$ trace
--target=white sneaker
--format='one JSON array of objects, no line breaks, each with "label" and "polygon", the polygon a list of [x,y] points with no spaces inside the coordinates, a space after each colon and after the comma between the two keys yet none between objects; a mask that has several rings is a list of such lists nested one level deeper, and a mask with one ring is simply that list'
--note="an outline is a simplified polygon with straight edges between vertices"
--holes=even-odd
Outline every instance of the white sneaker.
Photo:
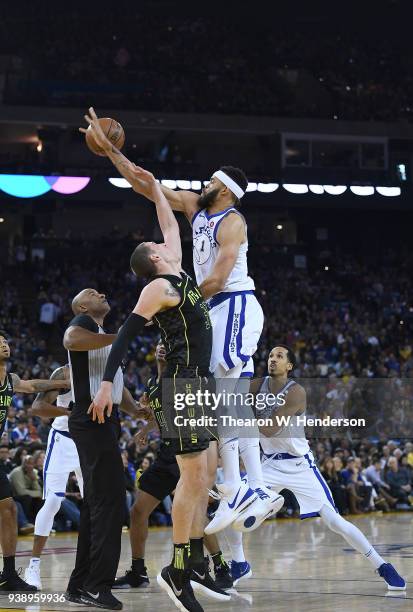
[{"label": "white sneaker", "polygon": [[255,489],[258,496],[256,500],[242,512],[234,522],[233,521],[232,527],[236,530],[244,532],[249,532],[255,530],[261,525],[263,521],[277,513],[280,510],[284,503],[284,498],[267,487]]},{"label": "white sneaker", "polygon": [[29,567],[25,569],[24,579],[28,584],[36,587],[40,590],[42,589],[42,585],[40,575],[40,567],[38,566],[29,566]]},{"label": "white sneaker", "polygon": [[221,531],[228,526],[245,510],[258,498],[258,493],[251,489],[245,481],[241,481],[241,486],[236,490],[230,489],[224,484],[216,486],[221,496],[221,500],[217,510],[212,520],[205,528],[205,534],[208,535]]}]

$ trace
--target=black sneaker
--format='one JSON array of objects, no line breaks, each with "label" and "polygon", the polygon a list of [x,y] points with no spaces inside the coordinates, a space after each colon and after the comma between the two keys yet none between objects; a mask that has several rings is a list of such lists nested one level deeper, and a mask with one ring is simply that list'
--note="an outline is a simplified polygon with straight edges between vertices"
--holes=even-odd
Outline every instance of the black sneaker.
[{"label": "black sneaker", "polygon": [[202,594],[214,600],[222,602],[231,600],[231,595],[219,588],[214,580],[211,576],[209,570],[209,561],[207,556],[204,561],[204,562],[191,569],[190,582],[193,589],[196,593]]},{"label": "black sneaker", "polygon": [[122,602],[117,599],[113,596],[111,592],[96,593],[92,593],[86,590],[82,590],[81,595],[81,601],[86,605],[100,608],[104,609],[117,610],[121,610],[123,606]]},{"label": "black sneaker", "polygon": [[10,576],[5,576],[3,572],[0,577],[0,590],[4,591],[29,592],[34,592],[38,591],[37,587],[30,585],[19,577],[22,570],[21,567],[18,571],[14,571]]},{"label": "black sneaker", "polygon": [[65,597],[66,602],[68,602],[70,606],[71,605],[87,605],[82,601],[81,597],[82,595],[80,590],[76,589],[77,590],[67,590],[64,595]]},{"label": "black sneaker", "polygon": [[215,573],[215,583],[217,587],[224,590],[229,589],[233,587],[233,579],[229,567],[225,562],[220,565],[215,567],[214,571]]},{"label": "black sneaker", "polygon": [[173,568],[170,566],[165,566],[157,577],[157,581],[160,587],[167,593],[170,598],[179,609],[184,612],[204,612],[202,607],[195,598],[189,579],[189,574],[186,575],[181,588],[177,588],[170,575],[173,574]]},{"label": "black sneaker", "polygon": [[115,589],[143,588],[148,586],[150,583],[147,573],[146,566],[140,574],[132,569],[127,571],[126,571],[125,575],[115,580],[112,588]]}]

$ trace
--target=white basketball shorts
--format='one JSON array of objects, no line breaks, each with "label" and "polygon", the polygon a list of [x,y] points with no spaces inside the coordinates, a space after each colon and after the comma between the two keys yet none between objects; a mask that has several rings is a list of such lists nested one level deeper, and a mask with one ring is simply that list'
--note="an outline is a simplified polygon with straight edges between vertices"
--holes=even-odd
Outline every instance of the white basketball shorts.
[{"label": "white basketball shorts", "polygon": [[70,472],[75,472],[82,497],[83,497],[83,481],[78,454],[76,446],[69,433],[56,430],[52,428],[49,433],[48,441],[43,473],[43,499],[45,499],[48,491],[64,497],[66,489],[67,483]]},{"label": "white basketball shorts", "polygon": [[332,494],[326,482],[316,466],[313,455],[311,451],[304,456],[285,458],[286,453],[279,453],[280,458],[269,458],[263,455],[262,465],[263,477],[265,483],[277,492],[279,492],[283,489],[288,489],[295,495],[300,507],[300,518],[303,519],[318,516],[321,508],[325,505],[330,505],[336,510]]},{"label": "white basketball shorts", "polygon": [[257,345],[263,329],[264,317],[262,309],[253,291],[219,293],[210,300],[210,315],[213,332],[213,342],[210,367],[211,372],[214,373],[218,365],[222,366],[225,371],[231,370],[239,364],[246,364],[257,349]]}]

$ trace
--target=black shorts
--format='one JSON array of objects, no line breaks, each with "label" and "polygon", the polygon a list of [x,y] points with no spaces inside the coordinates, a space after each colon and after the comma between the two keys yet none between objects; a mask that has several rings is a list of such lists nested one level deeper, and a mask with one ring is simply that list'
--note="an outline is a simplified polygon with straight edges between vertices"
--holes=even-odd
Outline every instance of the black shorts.
[{"label": "black shorts", "polygon": [[161,501],[175,489],[180,477],[180,471],[177,463],[165,463],[157,459],[152,465],[143,472],[138,481],[138,488]]},{"label": "black shorts", "polygon": [[209,447],[210,440],[215,438],[215,425],[208,419],[216,417],[203,401],[194,400],[198,393],[204,393],[207,388],[211,388],[211,381],[209,377],[200,374],[196,366],[185,366],[178,364],[169,364],[161,380],[162,404],[166,422],[167,435],[162,436],[169,441],[176,455],[199,452],[205,450]]},{"label": "black shorts", "polygon": [[12,494],[10,482],[6,472],[1,466],[0,469],[0,501],[12,497]]}]

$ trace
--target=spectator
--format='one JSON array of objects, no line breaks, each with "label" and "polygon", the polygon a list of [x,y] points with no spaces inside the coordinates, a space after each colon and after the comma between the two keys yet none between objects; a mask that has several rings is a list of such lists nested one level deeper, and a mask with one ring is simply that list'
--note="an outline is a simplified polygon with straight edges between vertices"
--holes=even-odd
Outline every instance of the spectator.
[{"label": "spectator", "polygon": [[9,474],[12,470],[14,466],[12,461],[10,457],[10,451],[7,445],[1,445],[0,448],[0,469]]},{"label": "spectator", "polygon": [[[326,457],[321,465],[320,470],[332,493],[335,504],[341,515],[345,514],[347,510],[346,495],[346,485],[344,484],[344,480],[340,472],[341,467],[339,467],[339,471],[337,473],[335,461],[330,457]],[[335,458],[339,461],[338,465],[342,466],[341,459]]]},{"label": "spectator", "polygon": [[399,466],[398,461],[396,457],[390,457],[387,464],[387,468],[385,474],[385,480],[390,486],[390,494],[397,499],[399,504],[402,504],[403,506],[412,505],[413,501],[413,496],[411,496],[412,489],[408,474],[405,468]]},{"label": "spectator", "polygon": [[42,491],[40,486],[37,472],[34,468],[33,456],[27,455],[23,460],[22,465],[13,469],[9,476],[13,493],[13,497],[20,502],[29,521],[34,524],[36,515],[42,504]]},{"label": "spectator", "polygon": [[11,439],[14,444],[18,445],[22,443],[29,442],[30,440],[29,435],[28,420],[25,416],[19,420],[16,427],[12,430]]}]

